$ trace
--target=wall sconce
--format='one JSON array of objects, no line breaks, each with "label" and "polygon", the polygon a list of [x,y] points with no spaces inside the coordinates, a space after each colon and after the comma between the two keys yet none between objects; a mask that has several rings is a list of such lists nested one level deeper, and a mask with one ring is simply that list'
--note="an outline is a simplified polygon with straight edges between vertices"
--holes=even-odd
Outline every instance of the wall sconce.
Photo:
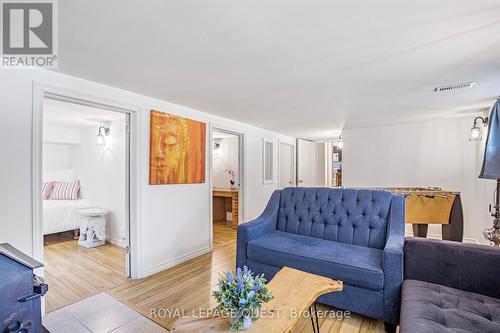
[{"label": "wall sconce", "polygon": [[[106,144],[104,135],[109,136],[110,134],[110,129],[109,127],[101,126],[98,128],[98,132],[96,146],[104,147]],[[103,136],[103,131],[104,133],[104,134]]]},{"label": "wall sconce", "polygon": [[477,125],[477,121],[480,119],[484,127],[486,127],[488,123],[488,117],[476,117],[474,120],[473,125],[471,129],[469,140],[470,141],[478,141],[482,140],[482,133],[481,128]]},{"label": "wall sconce", "polygon": [[213,156],[217,157],[219,156],[220,144],[221,143],[215,142],[213,144]]}]

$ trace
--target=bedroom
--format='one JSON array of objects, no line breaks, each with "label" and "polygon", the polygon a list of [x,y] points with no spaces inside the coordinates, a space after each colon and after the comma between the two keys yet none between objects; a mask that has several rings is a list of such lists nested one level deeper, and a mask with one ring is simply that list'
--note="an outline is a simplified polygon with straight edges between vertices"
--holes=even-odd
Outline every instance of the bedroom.
[{"label": "bedroom", "polygon": [[126,130],[127,114],[73,103],[67,101],[45,98],[43,104],[42,178],[44,254],[46,262],[45,277],[53,285],[51,296],[47,297],[46,304],[47,311],[51,311],[92,295],[126,280],[127,273],[125,248],[128,243],[128,216],[127,183],[128,143]]}]

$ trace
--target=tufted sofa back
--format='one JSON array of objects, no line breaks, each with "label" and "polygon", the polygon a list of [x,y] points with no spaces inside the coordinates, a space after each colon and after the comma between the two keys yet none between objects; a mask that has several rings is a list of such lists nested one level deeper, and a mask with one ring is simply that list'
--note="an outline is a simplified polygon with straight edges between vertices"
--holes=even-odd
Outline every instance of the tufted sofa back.
[{"label": "tufted sofa back", "polygon": [[393,195],[389,192],[372,190],[319,188],[286,188],[281,191],[278,218],[276,228],[281,231],[333,241],[374,248],[383,249],[386,241],[387,228]]}]

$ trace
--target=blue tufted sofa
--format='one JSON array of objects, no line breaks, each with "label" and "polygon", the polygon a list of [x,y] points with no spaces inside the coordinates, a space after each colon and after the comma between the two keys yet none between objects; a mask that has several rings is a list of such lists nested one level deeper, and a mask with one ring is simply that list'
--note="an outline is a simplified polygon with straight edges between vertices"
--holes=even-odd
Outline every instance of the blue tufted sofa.
[{"label": "blue tufted sofa", "polygon": [[246,265],[258,274],[264,273],[267,279],[271,279],[282,267],[286,266],[344,281],[344,288],[342,292],[328,294],[320,297],[318,301],[335,307],[383,320],[392,327],[399,322],[400,289],[403,279],[404,205],[404,198],[384,191],[347,189],[315,188],[287,188],[273,193],[262,215],[255,220],[239,226],[237,236],[237,267]]}]

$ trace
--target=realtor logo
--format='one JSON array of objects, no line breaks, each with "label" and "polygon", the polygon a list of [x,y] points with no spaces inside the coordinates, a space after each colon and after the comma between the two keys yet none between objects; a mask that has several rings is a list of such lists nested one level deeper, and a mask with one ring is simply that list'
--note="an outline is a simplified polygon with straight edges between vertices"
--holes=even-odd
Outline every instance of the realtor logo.
[{"label": "realtor logo", "polygon": [[57,5],[53,0],[37,1],[25,1],[1,0],[2,34],[2,66],[17,67],[33,66],[54,68],[57,67],[57,19],[56,13]]}]

